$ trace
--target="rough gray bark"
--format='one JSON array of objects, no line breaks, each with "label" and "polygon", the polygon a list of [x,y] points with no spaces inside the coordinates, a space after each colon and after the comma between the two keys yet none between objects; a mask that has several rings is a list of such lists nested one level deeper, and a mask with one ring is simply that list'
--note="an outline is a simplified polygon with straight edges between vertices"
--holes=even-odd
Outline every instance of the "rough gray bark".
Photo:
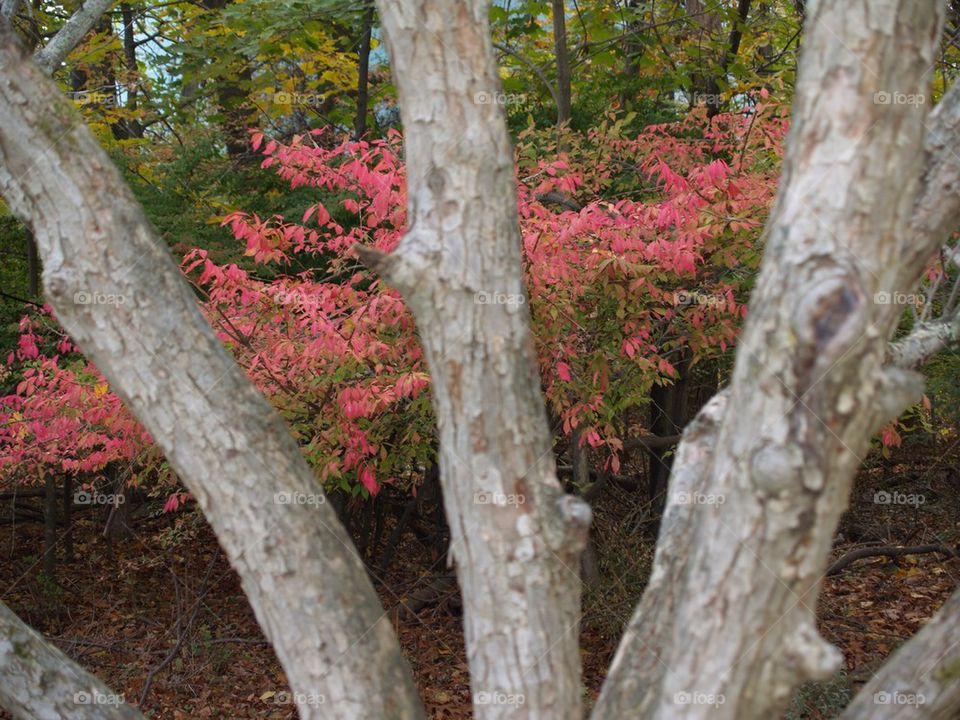
[{"label": "rough gray bark", "polygon": [[954,720],[960,716],[960,591],[956,591],[933,618],[884,665],[865,686],[841,716],[841,720]]},{"label": "rough gray bark", "polygon": [[433,379],[432,387],[440,434],[440,464],[445,506],[452,536],[451,548],[464,598],[464,622],[476,718],[580,718],[582,714],[578,634],[580,586],[577,566],[590,523],[590,509],[582,500],[565,495],[557,479],[521,276],[520,245],[513,160],[499,93],[500,85],[488,28],[488,0],[422,0],[380,1],[379,5],[402,111],[408,179],[408,231],[392,255],[362,249],[361,257],[404,295],[416,318]]},{"label": "rough gray bark", "polygon": [[[813,611],[833,534],[869,435],[919,394],[919,378],[887,352],[901,309],[873,301],[877,293],[908,289],[918,280],[924,262],[960,220],[958,158],[949,158],[960,96],[952,91],[932,115],[911,104],[875,102],[875,93],[921,93],[942,23],[942,5],[904,0],[822,0],[812,7],[783,184],[766,233],[766,256],[730,386],[705,405],[678,446],[653,574],[611,669],[594,716],[601,718],[775,718],[801,681],[826,677],[838,664],[838,653],[816,634]],[[476,718],[579,718],[582,714],[578,648],[579,590],[577,563],[591,517],[584,502],[565,495],[556,479],[521,278],[513,166],[487,27],[488,0],[380,0],[404,113],[410,229],[393,255],[361,249],[362,258],[402,291],[417,318],[431,370],[441,440],[440,466],[459,582],[462,587]],[[329,508],[272,503],[275,493],[320,493],[285,428],[216,341],[184,283],[123,182],[70,105],[6,35],[0,42],[0,184],[14,212],[32,220],[45,261],[45,285],[60,320],[151,431],[212,522],[297,693],[320,693],[325,703],[300,702],[301,717],[402,718],[423,716],[403,660],[350,543]],[[956,608],[952,600],[930,628],[908,643],[881,675],[877,686],[928,691],[937,714],[954,708]],[[32,689],[14,681],[12,702],[35,702]],[[920,661],[930,661],[926,677],[914,673]],[[850,713],[871,709],[861,697]]]},{"label": "rough gray bark", "polygon": [[116,0],[87,0],[81,9],[74,13],[49,42],[42,48],[37,51],[34,57],[38,65],[50,75],[56,70],[70,52],[94,26],[105,11],[113,4]]},{"label": "rough gray bark", "polygon": [[915,368],[939,351],[949,346],[956,345],[960,340],[960,311],[951,317],[926,322],[917,326],[902,340],[892,345],[890,351],[890,363],[905,368]]},{"label": "rough gray bark", "polygon": [[[945,4],[892,0],[869,3],[823,0],[810,8],[787,155],[777,200],[766,229],[763,267],[740,341],[732,384],[703,410],[679,447],[650,584],[628,628],[594,712],[595,718],[760,718],[778,716],[801,682],[828,677],[841,658],[815,631],[814,612],[832,536],[872,432],[920,395],[920,377],[884,363],[887,346],[903,308],[874,301],[876,294],[911,287],[919,277],[919,268],[946,239],[943,228],[955,227],[960,219],[954,209],[917,236],[915,204],[930,185],[945,186],[936,169],[945,159],[943,148],[925,156],[927,108],[890,99],[896,93],[925,94]],[[905,256],[920,258],[915,265],[900,265]]]},{"label": "rough gray bark", "polygon": [[0,3],[0,25],[8,26],[12,23],[17,14],[19,8],[20,0],[2,0]]},{"label": "rough gray bark", "polygon": [[238,574],[266,636],[272,641],[299,702],[301,717],[418,718],[423,712],[405,662],[361,562],[332,509],[323,504],[284,504],[282,498],[322,493],[286,427],[218,341],[200,313],[190,289],[130,191],[73,106],[8,33],[0,34],[0,189],[14,213],[32,225],[44,262],[44,288],[58,319],[146,427],[201,506]]},{"label": "rough gray bark", "polygon": [[143,716],[94,676],[85,671],[23,622],[0,602],[0,705],[10,711],[17,720],[142,720]]}]

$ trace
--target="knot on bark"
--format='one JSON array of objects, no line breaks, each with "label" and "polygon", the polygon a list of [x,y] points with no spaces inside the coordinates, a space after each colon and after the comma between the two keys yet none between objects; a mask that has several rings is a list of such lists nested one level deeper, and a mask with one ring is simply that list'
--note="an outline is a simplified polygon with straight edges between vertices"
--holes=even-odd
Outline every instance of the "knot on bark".
[{"label": "knot on bark", "polygon": [[418,249],[418,240],[408,233],[401,241],[400,245],[393,253],[386,253],[378,249],[357,243],[353,248],[362,263],[396,289],[408,300],[413,296],[418,288],[427,286],[430,274],[437,272]]},{"label": "knot on bark", "polygon": [[586,545],[592,520],[592,509],[586,501],[576,495],[564,494],[558,501],[558,508],[563,522],[564,532],[563,542],[566,550],[579,553]]},{"label": "knot on bark", "polygon": [[[820,636],[812,622],[804,619],[796,628],[791,636],[786,639],[785,650],[790,664],[805,681],[813,681],[827,679],[841,667],[843,659],[841,653],[832,645]],[[795,679],[785,680],[791,688],[795,686]]]}]

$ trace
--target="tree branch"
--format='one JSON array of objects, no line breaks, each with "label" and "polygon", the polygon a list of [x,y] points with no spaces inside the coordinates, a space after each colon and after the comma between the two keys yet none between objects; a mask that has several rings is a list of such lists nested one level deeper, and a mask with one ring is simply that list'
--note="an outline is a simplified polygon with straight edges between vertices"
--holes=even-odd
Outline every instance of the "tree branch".
[{"label": "tree branch", "polygon": [[17,13],[20,4],[20,0],[3,0],[0,3],[0,27],[9,27],[12,23]]},{"label": "tree branch", "polygon": [[948,547],[937,544],[928,544],[928,545],[904,547],[886,546],[874,546],[856,549],[841,557],[830,566],[826,574],[832,576],[837,574],[857,560],[873,557],[882,556],[893,558],[908,555],[935,553],[945,554],[949,557],[954,557],[957,553]]},{"label": "tree branch", "polygon": [[957,139],[960,135],[960,84],[953,84],[924,123],[927,132],[924,143],[927,161],[923,171],[920,190],[913,207],[913,214],[909,228],[901,241],[903,268],[899,275],[898,287],[885,290],[894,290],[913,286],[920,277],[932,254],[943,245],[960,224],[960,154],[957,149]]},{"label": "tree branch", "polygon": [[0,602],[0,705],[11,711],[16,719],[49,718],[70,718],[76,720],[143,720],[143,715],[126,703],[122,695],[117,694],[25,624],[6,606]]},{"label": "tree branch", "polygon": [[47,74],[51,74],[56,70],[66,57],[80,42],[83,38],[95,25],[104,12],[112,5],[115,0],[88,0],[81,9],[74,13],[49,42],[35,53],[34,58],[37,63]]},{"label": "tree branch", "polygon": [[936,615],[912,638],[895,652],[892,657],[861,690],[841,716],[841,720],[953,720],[960,716],[960,591],[956,591],[947,601]]},{"label": "tree branch", "polygon": [[[300,703],[301,719],[336,715],[354,718],[422,718],[423,710],[395,636],[360,559],[284,423],[235,362],[199,311],[194,295],[130,189],[72,104],[63,97],[55,83],[30,59],[11,32],[0,33],[0,188],[13,213],[33,226],[44,263],[44,288],[60,322],[143,424],[197,500],[237,573],[267,638],[271,640],[295,693],[324,698],[324,704]],[[116,304],[84,301],[89,292],[117,299]],[[296,496],[314,496],[315,504],[295,504],[284,500]]]}]

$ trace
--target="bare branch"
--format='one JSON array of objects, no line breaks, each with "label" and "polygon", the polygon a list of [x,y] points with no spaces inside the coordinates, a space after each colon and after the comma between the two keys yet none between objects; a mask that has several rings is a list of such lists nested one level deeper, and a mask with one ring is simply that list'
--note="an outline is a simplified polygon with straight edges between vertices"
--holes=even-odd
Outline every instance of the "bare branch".
[{"label": "bare branch", "polygon": [[20,0],[3,0],[0,3],[0,27],[9,27],[16,16],[20,4]]},{"label": "bare branch", "polygon": [[42,48],[35,53],[34,59],[47,74],[51,74],[56,70],[66,57],[80,42],[83,38],[95,25],[104,12],[112,5],[115,0],[88,0],[81,9],[74,13],[52,39]]},{"label": "bare branch", "polygon": [[143,720],[143,716],[125,702],[123,696],[116,693],[47,641],[41,635],[25,624],[6,606],[0,602],[0,705],[11,711],[15,718],[72,718],[78,720]]},{"label": "bare branch", "polygon": [[914,286],[931,257],[960,225],[960,149],[956,140],[960,135],[960,85],[954,84],[927,118],[925,145],[927,163],[923,172],[921,188],[914,205],[913,217],[902,242],[903,267],[897,289]]},{"label": "bare branch", "polygon": [[841,716],[841,720],[953,720],[960,716],[960,591],[957,591],[922,629],[895,653],[892,657],[861,690]]},{"label": "bare branch", "polygon": [[[323,696],[325,703],[300,704],[300,718],[327,717],[334,707],[339,717],[417,719],[424,715],[405,660],[360,559],[284,423],[230,356],[198,309],[194,295],[129,188],[75,108],[24,51],[13,34],[0,32],[0,188],[13,213],[32,224],[44,263],[44,289],[58,319],[145,426],[200,505],[239,576],[256,615],[286,671],[293,691],[306,697]],[[90,292],[108,293],[117,303],[98,304],[78,301],[78,296]],[[295,495],[318,498],[313,505],[284,502]]]},{"label": "bare branch", "polygon": [[898,367],[906,369],[917,368],[939,351],[949,346],[960,342],[960,313],[955,313],[951,319],[939,319],[918,324],[908,335],[901,340],[891,345],[889,356],[892,363]]}]

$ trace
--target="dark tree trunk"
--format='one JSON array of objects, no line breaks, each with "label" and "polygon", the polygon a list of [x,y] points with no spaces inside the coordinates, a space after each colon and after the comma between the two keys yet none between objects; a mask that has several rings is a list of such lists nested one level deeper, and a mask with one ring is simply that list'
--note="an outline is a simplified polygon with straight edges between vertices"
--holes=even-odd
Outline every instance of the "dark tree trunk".
[{"label": "dark tree trunk", "polygon": [[557,123],[561,124],[569,121],[571,116],[571,78],[565,19],[565,0],[552,0],[552,16],[557,77],[556,81],[558,110]]},{"label": "dark tree trunk", "polygon": [[[139,72],[136,52],[135,29],[134,24],[135,18],[133,10],[129,3],[121,3],[120,7],[123,26],[123,56],[125,76],[123,81],[127,92],[126,107],[128,111],[136,111],[138,107]],[[143,126],[136,118],[129,118],[119,122],[115,134],[120,133],[126,139],[143,138]]]},{"label": "dark tree trunk", "polygon": [[355,123],[354,140],[360,140],[366,132],[366,126],[368,103],[369,64],[372,30],[374,15],[374,6],[372,0],[368,1],[363,17],[360,44],[358,58],[358,81],[357,104]]},{"label": "dark tree trunk", "polygon": [[62,523],[64,530],[63,540],[65,561],[70,562],[74,560],[73,536],[73,478],[69,475],[64,478],[62,498]]},{"label": "dark tree trunk", "polygon": [[[688,359],[685,352],[675,366],[679,376],[672,384],[654,386],[651,392],[651,434],[661,437],[677,435],[682,431],[688,416],[688,380],[687,373]],[[662,507],[673,458],[673,448],[669,446],[650,447],[650,470],[648,489],[656,515]]]},{"label": "dark tree trunk", "polygon": [[[247,59],[238,53],[230,63],[235,69],[234,73],[213,78],[216,85],[216,96],[223,118],[221,125],[225,136],[224,140],[228,156],[236,160],[252,159],[248,130],[254,123],[255,110],[248,101],[248,87],[252,79],[252,70]],[[202,6],[210,10],[223,10],[227,5],[232,4],[233,0],[203,0]]]},{"label": "dark tree trunk", "polygon": [[56,529],[57,523],[56,492],[57,486],[55,477],[51,474],[47,474],[44,481],[44,538],[43,575],[50,581],[55,581],[56,573]]},{"label": "dark tree trunk", "polygon": [[40,289],[41,265],[38,250],[33,232],[28,226],[25,230],[25,235],[27,255],[27,269],[28,297],[32,299],[40,296]]}]

